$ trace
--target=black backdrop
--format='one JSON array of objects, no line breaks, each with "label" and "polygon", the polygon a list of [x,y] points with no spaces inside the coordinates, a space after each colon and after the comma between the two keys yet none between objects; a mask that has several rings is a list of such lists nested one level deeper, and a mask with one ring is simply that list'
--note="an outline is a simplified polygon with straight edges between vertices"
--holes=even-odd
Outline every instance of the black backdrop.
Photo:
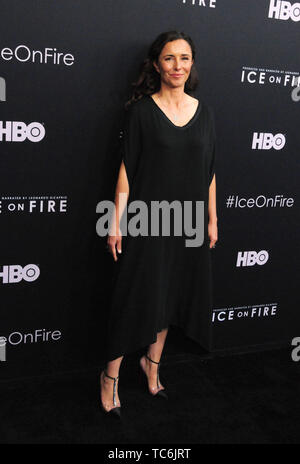
[{"label": "black backdrop", "polygon": [[[96,234],[96,204],[103,199],[112,199],[119,163],[117,146],[124,102],[150,43],[162,31],[177,29],[189,33],[196,44],[196,63],[201,82],[196,96],[214,107],[218,140],[217,163],[217,196],[219,240],[213,255],[214,283],[214,350],[243,349],[247,346],[286,342],[299,335],[299,313],[296,272],[297,255],[296,174],[299,163],[299,101],[291,94],[299,73],[299,9],[285,7],[285,20],[281,3],[268,0],[194,0],[25,0],[1,0],[0,83],[0,231],[0,285],[1,299],[0,336],[6,337],[6,362],[1,362],[1,378],[8,378],[99,365],[103,360],[106,314],[113,260],[104,250],[105,240]],[[272,204],[275,199],[288,199],[285,204]],[[273,14],[270,9],[273,3],[277,9]],[[55,53],[62,53],[59,64]],[[253,146],[254,136],[260,141]]]}]

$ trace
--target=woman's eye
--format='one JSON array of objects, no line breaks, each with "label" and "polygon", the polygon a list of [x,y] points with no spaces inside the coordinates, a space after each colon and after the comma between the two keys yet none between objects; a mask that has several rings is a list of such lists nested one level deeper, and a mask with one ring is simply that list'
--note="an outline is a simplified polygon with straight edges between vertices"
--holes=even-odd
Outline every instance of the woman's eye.
[{"label": "woman's eye", "polygon": [[[169,57],[164,60],[167,61],[168,61],[172,58]],[[183,60],[188,60],[189,58],[188,57],[184,57]]]}]

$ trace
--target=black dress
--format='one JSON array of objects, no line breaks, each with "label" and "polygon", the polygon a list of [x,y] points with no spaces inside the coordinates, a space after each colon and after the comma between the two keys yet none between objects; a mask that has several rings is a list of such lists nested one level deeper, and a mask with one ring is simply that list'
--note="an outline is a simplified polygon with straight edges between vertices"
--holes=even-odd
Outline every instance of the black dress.
[{"label": "black dress", "polygon": [[[121,157],[123,158],[129,183],[129,195],[127,207],[135,200],[143,200],[150,207],[151,200],[168,201],[178,200],[184,205],[183,201],[191,201],[194,205],[196,200],[204,202],[204,240],[202,246],[194,247],[185,247],[186,235],[176,237],[171,224],[171,236],[140,236],[122,235],[122,254],[117,254],[118,260],[113,264],[114,271],[107,337],[107,362],[153,343],[157,340],[157,333],[171,325],[181,328],[187,336],[198,342],[207,349],[211,350],[212,314],[212,281],[211,252],[208,235],[208,200],[209,186],[215,172],[216,144],[216,135],[212,108],[200,100],[196,112],[187,124],[181,127],[174,125],[150,96],[143,96],[141,100],[132,104],[126,114],[120,142]],[[131,219],[139,210],[134,213],[127,212],[127,225]],[[122,234],[124,227],[124,215],[121,224]]]}]

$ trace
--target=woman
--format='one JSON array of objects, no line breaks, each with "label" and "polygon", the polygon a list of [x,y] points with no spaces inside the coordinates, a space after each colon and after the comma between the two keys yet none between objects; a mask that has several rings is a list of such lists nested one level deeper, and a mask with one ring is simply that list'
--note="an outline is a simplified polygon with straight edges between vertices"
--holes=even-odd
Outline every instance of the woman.
[{"label": "woman", "polygon": [[[197,88],[198,81],[195,66],[195,47],[190,37],[181,32],[171,31],[159,35],[150,47],[147,58],[144,63],[132,97],[127,104],[128,109],[121,137],[121,147],[122,159],[116,188],[115,203],[116,209],[107,244],[115,262],[115,271],[108,334],[107,366],[100,375],[102,409],[119,417],[121,405],[118,394],[119,369],[124,354],[148,346],[147,352],[140,360],[140,366],[147,379],[149,392],[155,397],[167,398],[167,394],[159,379],[159,365],[169,325],[173,324],[182,328],[187,335],[209,348],[211,340],[211,318],[212,296],[210,249],[214,247],[217,239],[216,187],[215,170],[215,128],[212,110],[209,106],[188,94]],[[148,206],[152,200],[182,201],[202,201],[204,205],[204,239],[201,246],[186,246],[186,238],[179,236],[141,236],[122,235],[121,218],[129,200],[143,200]]]}]

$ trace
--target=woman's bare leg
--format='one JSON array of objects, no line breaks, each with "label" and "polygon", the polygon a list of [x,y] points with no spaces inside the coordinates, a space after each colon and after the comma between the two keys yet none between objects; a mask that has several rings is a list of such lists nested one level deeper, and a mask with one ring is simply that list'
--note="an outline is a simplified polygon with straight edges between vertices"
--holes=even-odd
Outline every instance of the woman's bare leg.
[{"label": "woman's bare leg", "polygon": [[[160,390],[164,389],[163,385],[159,381],[160,387],[157,387],[157,371],[158,365],[149,361],[144,355],[141,359],[141,365],[147,375],[148,379],[149,390],[154,394],[155,394]],[[154,361],[159,362],[160,360],[163,349],[168,331],[168,328],[163,330],[157,334],[157,341],[148,347],[148,356]]]},{"label": "woman's bare leg", "polygon": [[[100,377],[101,391],[101,400],[104,408],[108,411],[116,406],[113,403],[113,390],[114,380],[109,378],[104,375],[102,370]],[[112,361],[108,362],[105,369],[107,374],[112,377],[117,377],[119,374],[119,370],[123,357],[122,356]],[[116,383],[116,396],[117,406],[121,406],[118,394],[118,390],[119,378]]]}]

